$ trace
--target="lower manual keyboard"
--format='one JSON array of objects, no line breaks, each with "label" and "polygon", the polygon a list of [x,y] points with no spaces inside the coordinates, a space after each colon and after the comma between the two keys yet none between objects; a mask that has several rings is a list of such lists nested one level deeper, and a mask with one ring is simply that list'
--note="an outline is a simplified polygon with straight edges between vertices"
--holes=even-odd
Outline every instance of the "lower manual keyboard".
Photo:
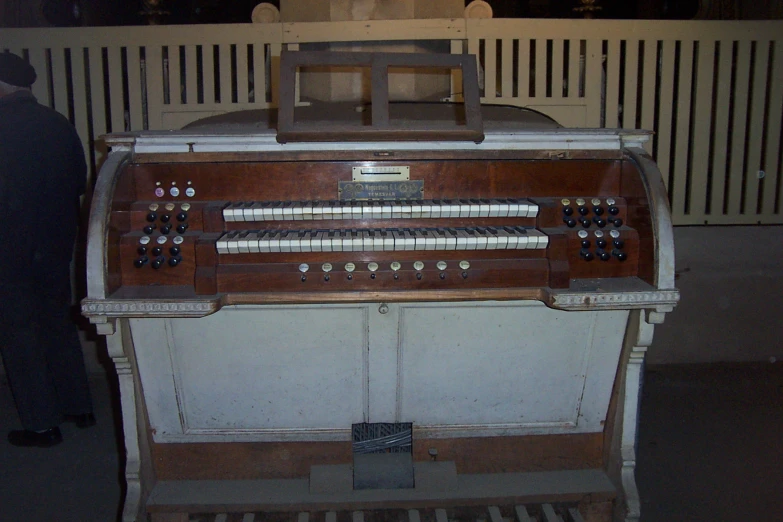
[{"label": "lower manual keyboard", "polygon": [[496,227],[422,228],[282,230],[251,230],[226,232],[217,240],[216,247],[219,254],[298,252],[359,252],[376,251],[501,250],[546,249],[549,242],[548,236],[532,227],[504,226]]}]

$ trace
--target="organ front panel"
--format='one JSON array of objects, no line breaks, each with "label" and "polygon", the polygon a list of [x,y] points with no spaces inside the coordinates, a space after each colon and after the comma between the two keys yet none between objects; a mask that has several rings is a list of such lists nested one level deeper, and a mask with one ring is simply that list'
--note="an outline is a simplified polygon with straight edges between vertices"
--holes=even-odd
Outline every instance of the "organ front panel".
[{"label": "organ front panel", "polygon": [[[550,291],[568,289],[576,280],[622,279],[652,286],[653,259],[651,217],[638,193],[639,168],[627,157],[608,160],[462,159],[458,160],[330,161],[325,153],[325,161],[264,161],[147,163],[131,161],[121,170],[110,216],[110,235],[118,241],[109,264],[116,272],[110,294],[162,297],[175,285],[181,295],[210,298],[230,294],[236,303],[255,293],[254,300],[266,293],[287,294],[281,299],[293,302],[303,295],[348,292],[358,300],[422,291],[437,292],[440,299],[449,299],[449,294],[468,291],[474,300],[535,293],[543,297]],[[377,175],[390,181],[355,181]]]}]

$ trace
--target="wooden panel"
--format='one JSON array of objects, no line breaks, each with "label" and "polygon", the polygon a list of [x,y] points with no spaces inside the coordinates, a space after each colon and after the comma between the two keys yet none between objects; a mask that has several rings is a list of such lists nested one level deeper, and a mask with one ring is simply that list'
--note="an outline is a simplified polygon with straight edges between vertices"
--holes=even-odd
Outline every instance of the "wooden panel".
[{"label": "wooden panel", "polygon": [[547,39],[542,38],[535,41],[535,98],[545,98],[547,94]]},{"label": "wooden panel", "polygon": [[[608,43],[608,48],[606,56],[606,101],[604,126],[607,128],[617,128],[621,126],[619,118],[619,92],[621,52],[621,42],[618,40],[610,40]],[[596,81],[593,77],[592,81]]]},{"label": "wooden panel", "polygon": [[123,71],[121,55],[121,49],[118,47],[108,47],[108,57],[109,85],[110,106],[111,114],[110,113],[111,132],[122,132],[126,131],[124,110],[123,91]]},{"label": "wooden panel", "polygon": [[144,90],[142,86],[140,53],[140,48],[136,46],[127,47],[127,67],[129,95],[129,104],[130,130],[144,130],[144,118],[142,102],[142,98]]},{"label": "wooden panel", "polygon": [[[764,142],[764,125],[766,105],[767,79],[767,70],[769,62],[769,41],[756,41],[755,46],[755,53],[753,65],[752,91],[750,105],[750,118],[748,128],[744,195],[741,207],[742,214],[756,215],[757,211],[759,195],[759,172],[761,168],[761,155]],[[771,90],[782,88],[780,86],[772,86]],[[771,115],[774,119],[777,115]]]},{"label": "wooden panel", "polygon": [[622,127],[628,129],[634,129],[638,127],[636,123],[637,117],[638,81],[639,65],[639,40],[627,40],[625,47],[625,65],[624,92],[622,110]]},{"label": "wooden panel", "polygon": [[672,125],[674,110],[673,104],[674,100],[673,94],[676,87],[674,83],[675,49],[675,41],[667,41],[662,42],[661,63],[661,81],[659,87],[660,98],[659,111],[659,125],[657,129],[657,163],[662,175],[664,183],[669,186],[671,179],[671,170],[670,166],[672,146]]},{"label": "wooden panel", "polygon": [[513,40],[506,38],[501,41],[502,60],[501,65],[502,69],[501,96],[506,97],[511,97],[514,95],[513,90]]},{"label": "wooden panel", "polygon": [[747,134],[746,122],[748,114],[750,95],[749,89],[750,85],[751,42],[739,42],[735,56],[735,75],[733,99],[733,111],[732,115],[733,121],[730,148],[731,160],[730,158],[727,204],[728,214],[737,216],[741,215],[744,165]]},{"label": "wooden panel", "polygon": [[220,73],[219,77],[220,93],[220,104],[229,104],[233,102],[232,93],[232,86],[233,72],[231,58],[231,46],[227,44],[219,45],[219,63]]},{"label": "wooden panel", "polygon": [[551,94],[553,98],[559,98],[563,97],[564,73],[564,39],[554,39],[552,42],[552,50],[551,77],[552,79]]},{"label": "wooden panel", "polygon": [[732,41],[720,41],[719,50],[716,91],[715,96],[715,110],[713,124],[714,129],[711,183],[709,222],[714,222],[715,217],[723,214],[726,195],[727,178],[729,174],[727,160],[730,147],[729,138],[729,123],[731,104],[731,82],[734,52]]},{"label": "wooden panel", "polygon": [[490,100],[497,96],[497,48],[498,40],[489,38],[484,40],[484,83],[485,81],[484,95],[485,99]]},{"label": "wooden panel", "polygon": [[[267,478],[308,478],[311,465],[347,464],[352,462],[351,442],[282,442],[278,443],[244,443],[152,444],[152,450],[157,480],[208,480],[212,479],[231,480],[245,480]],[[455,461],[458,473],[498,473],[595,468],[602,467],[603,433],[594,434],[509,437],[430,439],[416,439],[414,446],[414,461],[429,461],[429,448],[437,448],[439,461]]]},{"label": "wooden panel", "polygon": [[526,38],[520,38],[518,42],[518,97],[527,99],[526,98],[530,97],[530,73],[531,69],[530,54],[531,45],[530,44],[530,40]]},{"label": "wooden panel", "polygon": [[[775,203],[783,198],[783,186],[780,175],[780,167],[778,160],[780,154],[779,145],[781,141],[781,119],[773,116],[783,114],[783,89],[773,87],[770,92],[766,141],[766,155],[764,161],[766,176],[763,183],[764,190],[761,211],[765,219],[773,219],[776,215]],[[772,75],[770,79],[770,85],[775,86],[783,85],[783,45],[779,42],[775,42],[773,53]],[[783,218],[778,208],[777,218]]]},{"label": "wooden panel", "polygon": [[[214,54],[215,46],[211,45],[201,45],[202,64],[203,64],[202,70],[203,104],[214,104],[218,103],[216,98],[215,63]],[[195,99],[191,100],[189,98],[188,103],[193,104],[197,103]]]},{"label": "wooden panel", "polygon": [[236,44],[236,71],[237,93],[237,103],[245,103],[249,102],[248,67],[248,45],[244,43]]},{"label": "wooden panel", "polygon": [[694,90],[694,110],[692,144],[691,154],[693,159],[691,179],[688,195],[690,199],[688,213],[695,216],[706,214],[707,193],[710,145],[712,122],[712,112],[714,73],[714,57],[715,42],[700,42],[698,47],[696,79],[696,84]]},{"label": "wooden panel", "polygon": [[574,38],[569,40],[569,51],[568,90],[567,96],[570,98],[574,98],[579,97],[580,91],[582,65],[581,42],[582,41]]},{"label": "wooden panel", "polygon": [[[655,125],[655,106],[657,86],[656,83],[656,76],[658,63],[657,56],[657,41],[652,40],[644,42],[642,81],[641,108],[641,128],[647,130],[653,130]],[[651,140],[645,144],[645,149],[652,157],[654,142]]]},{"label": "wooden panel", "polygon": [[67,118],[69,118],[68,100],[67,77],[65,62],[65,50],[61,48],[52,48],[51,53],[52,76],[54,99],[54,109],[59,112]]},{"label": "wooden panel", "polygon": [[29,62],[35,69],[38,77],[36,82],[32,86],[32,92],[39,102],[44,105],[49,105],[49,88],[50,70],[47,62],[46,53],[46,49],[40,48],[29,49]]},{"label": "wooden panel", "polygon": [[197,45],[187,45],[185,48],[185,99],[187,104],[192,105],[196,105],[198,102],[198,79],[197,56]]},{"label": "wooden panel", "polygon": [[676,137],[674,145],[674,170],[675,174],[671,202],[673,216],[682,216],[687,214],[685,206],[687,185],[691,167],[688,160],[688,154],[690,147],[691,105],[693,101],[691,97],[691,89],[693,85],[693,41],[680,42],[680,64],[677,89],[677,105],[674,109],[677,116],[677,122],[675,126]]}]

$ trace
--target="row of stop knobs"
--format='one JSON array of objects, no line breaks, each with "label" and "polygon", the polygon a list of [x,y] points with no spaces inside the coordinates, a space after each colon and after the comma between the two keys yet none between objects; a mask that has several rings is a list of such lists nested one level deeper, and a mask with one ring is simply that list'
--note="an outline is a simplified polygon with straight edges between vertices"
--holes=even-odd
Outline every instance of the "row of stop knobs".
[{"label": "row of stop knobs", "polygon": [[612,257],[616,257],[620,261],[626,261],[628,257],[627,253],[623,251],[624,243],[623,239],[613,239],[612,244],[613,248],[611,252],[605,250],[608,246],[608,241],[603,238],[598,238],[595,242],[597,248],[595,253],[589,250],[592,245],[590,240],[584,239],[581,242],[580,257],[587,261],[591,261],[596,258],[602,261],[609,261]]},{"label": "row of stop knobs", "polygon": [[180,246],[173,246],[169,248],[169,256],[168,261],[164,255],[164,249],[159,246],[153,247],[149,253],[153,256],[152,260],[148,255],[148,250],[146,246],[141,246],[136,250],[140,257],[133,261],[136,268],[141,268],[149,263],[153,269],[160,269],[168,262],[169,266],[174,267],[178,266],[182,261]]}]

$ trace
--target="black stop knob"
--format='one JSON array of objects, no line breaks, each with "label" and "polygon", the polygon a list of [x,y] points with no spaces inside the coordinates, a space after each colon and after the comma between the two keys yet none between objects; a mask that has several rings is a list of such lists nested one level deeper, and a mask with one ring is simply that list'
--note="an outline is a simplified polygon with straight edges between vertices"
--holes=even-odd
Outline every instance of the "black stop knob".
[{"label": "black stop knob", "polygon": [[137,248],[137,253],[142,256],[147,254],[147,247],[143,246],[141,246]]},{"label": "black stop knob", "polygon": [[587,215],[589,213],[589,209],[587,207],[583,206],[579,206],[578,209],[578,213],[583,216]]},{"label": "black stop knob", "polygon": [[564,215],[569,216],[571,216],[572,215],[574,211],[572,207],[568,206],[564,206],[566,207],[563,207],[563,211]]},{"label": "black stop knob", "polygon": [[301,277],[301,281],[304,282],[308,279],[307,278],[306,275],[302,275]]},{"label": "black stop knob", "polygon": [[441,280],[445,280],[446,276],[447,275],[443,272],[442,271],[439,275],[439,276]]},{"label": "black stop knob", "polygon": [[151,223],[155,221],[157,219],[157,215],[156,212],[149,212],[146,217],[146,220]]},{"label": "black stop knob", "polygon": [[462,275],[463,279],[467,279],[468,277],[468,273],[467,271],[463,271],[461,275]]},{"label": "black stop knob", "polygon": [[152,254],[155,256],[159,256],[162,254],[163,250],[161,247],[157,246],[152,249]]},{"label": "black stop knob", "polygon": [[352,280],[353,278],[352,274],[348,274],[347,277],[348,280]]},{"label": "black stop knob", "polygon": [[620,218],[615,218],[615,220],[613,222],[614,226],[618,228],[622,226],[623,224],[623,220]]},{"label": "black stop knob", "polygon": [[605,219],[597,217],[596,216],[593,220],[599,228],[601,228],[605,227],[607,223]]},{"label": "black stop knob", "polygon": [[603,215],[604,211],[604,209],[603,208],[599,206],[595,206],[593,209],[593,213],[598,216]]},{"label": "black stop knob", "polygon": [[177,225],[176,229],[178,233],[183,234],[188,228],[188,224],[186,223],[182,223],[178,225]]},{"label": "black stop knob", "polygon": [[176,256],[180,254],[181,252],[181,250],[179,246],[174,246],[170,248],[169,251],[172,256]]},{"label": "black stop knob", "polygon": [[591,244],[590,240],[584,239],[581,242],[581,247],[585,249],[590,248]]},{"label": "black stop knob", "polygon": [[145,234],[152,234],[155,228],[156,228],[154,224],[152,224],[144,227],[143,230]]},{"label": "black stop knob", "polygon": [[611,259],[611,255],[608,252],[604,251],[599,251],[601,252],[597,252],[597,254],[602,261],[608,261]]},{"label": "black stop knob", "polygon": [[621,239],[615,239],[613,242],[613,246],[618,249],[622,249],[624,246],[624,241]]},{"label": "black stop knob", "polygon": [[576,220],[572,219],[574,218],[569,218],[565,217],[564,220],[565,224],[570,228],[574,228],[576,225]]},{"label": "black stop knob", "polygon": [[420,272],[416,274],[416,276],[417,280],[421,280],[423,276],[422,277],[422,272],[421,274]]},{"label": "black stop knob", "polygon": [[594,259],[594,255],[592,252],[588,251],[584,251],[583,255],[582,256],[585,261],[591,261]]},{"label": "black stop knob", "polygon": [[612,215],[618,215],[620,210],[617,206],[611,206],[608,208],[608,212]]},{"label": "black stop knob", "polygon": [[376,278],[376,274],[375,273],[371,273],[370,277],[372,278],[370,279],[374,279]]},{"label": "black stop knob", "polygon": [[585,218],[581,218],[580,221],[582,225],[584,228],[588,228],[591,226],[591,222],[589,219]]},{"label": "black stop knob", "polygon": [[142,256],[135,260],[134,261],[134,266],[137,268],[142,268],[149,260],[147,256]]},{"label": "black stop knob", "polygon": [[170,232],[172,227],[170,227],[172,226],[168,224],[163,226],[160,229],[161,234],[168,235]]},{"label": "black stop knob", "polygon": [[601,238],[597,240],[596,239],[596,243],[597,247],[602,249],[606,247],[607,246],[607,242],[605,239]]},{"label": "black stop knob", "polygon": [[163,256],[159,256],[152,262],[151,266],[156,270],[161,268],[165,263],[165,259]]},{"label": "black stop knob", "polygon": [[613,255],[615,255],[619,261],[626,261],[628,256],[627,253],[621,250],[615,250],[613,251]]},{"label": "black stop knob", "polygon": [[174,267],[180,264],[182,260],[181,256],[177,256],[179,255],[169,258],[168,262],[170,266]]},{"label": "black stop knob", "polygon": [[160,216],[160,221],[164,223],[168,223],[170,220],[171,216],[167,214],[165,214]]},{"label": "black stop knob", "polygon": [[182,222],[186,220],[188,216],[186,212],[183,211],[183,212],[178,213],[176,217],[177,221]]}]

